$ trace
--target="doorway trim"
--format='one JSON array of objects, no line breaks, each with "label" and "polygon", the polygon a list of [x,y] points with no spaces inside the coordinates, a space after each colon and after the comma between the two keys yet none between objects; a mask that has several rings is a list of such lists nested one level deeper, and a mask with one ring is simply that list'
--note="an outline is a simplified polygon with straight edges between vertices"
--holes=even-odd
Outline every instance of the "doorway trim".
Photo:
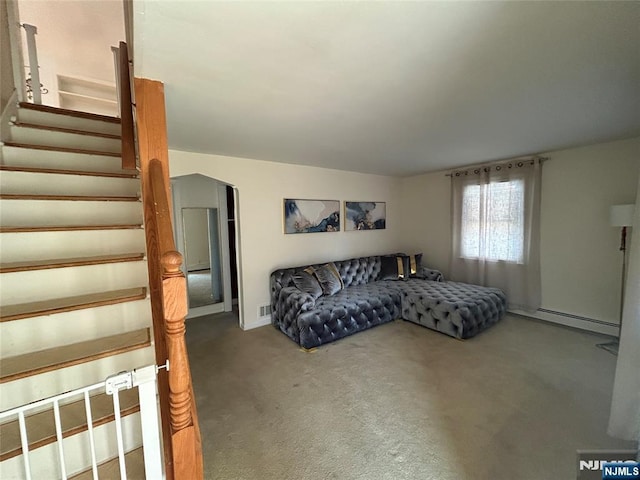
[{"label": "doorway trim", "polygon": [[[184,241],[182,213],[182,208],[194,207],[209,208],[218,208],[223,293],[223,302],[189,309],[187,319],[233,310],[233,301],[231,291],[231,284],[230,265],[231,259],[228,232],[228,222],[226,192],[227,184],[234,189],[234,202],[236,245],[236,262],[238,273],[238,300],[240,313],[239,318],[240,327],[243,327],[241,275],[240,260],[240,247],[237,194],[236,187],[206,175],[197,173],[171,177],[172,204],[174,216],[173,220],[174,236],[176,247],[184,257]],[[201,177],[217,184],[213,194],[210,189],[203,190],[198,188],[197,195],[202,204],[197,205],[192,201],[184,200],[184,183],[179,180],[193,176]],[[183,261],[183,270],[186,276],[186,265]],[[211,200],[207,205],[207,199]]]}]

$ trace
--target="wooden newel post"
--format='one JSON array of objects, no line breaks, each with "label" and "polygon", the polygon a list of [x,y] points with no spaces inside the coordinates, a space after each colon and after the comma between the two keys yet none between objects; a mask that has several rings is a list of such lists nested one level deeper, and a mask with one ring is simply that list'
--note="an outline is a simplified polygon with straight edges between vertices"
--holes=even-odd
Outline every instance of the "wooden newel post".
[{"label": "wooden newel post", "polygon": [[165,326],[169,359],[170,411],[170,418],[172,430],[176,432],[192,424],[190,412],[191,394],[191,385],[188,361],[184,339],[185,329],[184,320],[188,312],[186,301],[186,289],[184,276],[180,269],[182,261],[182,255],[174,250],[163,254],[161,259],[163,268],[163,295],[165,319]]},{"label": "wooden newel post", "polygon": [[182,262],[182,256],[177,250],[163,253],[161,260],[163,270],[162,279],[163,301],[167,350],[169,361],[169,398],[171,433],[174,459],[174,476],[176,480],[203,479],[203,468],[201,452],[201,444],[194,399],[192,395],[192,385],[185,341],[185,318],[188,312],[186,297],[186,283],[184,275],[180,269]]}]

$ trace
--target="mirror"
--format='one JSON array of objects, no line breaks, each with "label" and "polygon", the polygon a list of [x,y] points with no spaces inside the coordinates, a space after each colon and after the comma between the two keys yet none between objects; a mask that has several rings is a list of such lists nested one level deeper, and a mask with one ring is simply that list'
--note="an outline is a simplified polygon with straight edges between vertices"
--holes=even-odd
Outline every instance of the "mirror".
[{"label": "mirror", "polygon": [[182,208],[184,240],[185,266],[188,292],[189,308],[194,308],[223,302],[223,293],[218,214],[218,208]]}]

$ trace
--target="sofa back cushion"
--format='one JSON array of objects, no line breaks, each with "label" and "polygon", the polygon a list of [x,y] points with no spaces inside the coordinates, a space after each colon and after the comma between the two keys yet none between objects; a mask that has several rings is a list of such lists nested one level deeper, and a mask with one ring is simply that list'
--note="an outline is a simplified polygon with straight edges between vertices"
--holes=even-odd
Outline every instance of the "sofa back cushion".
[{"label": "sofa back cushion", "polygon": [[[379,256],[366,257],[356,258],[333,262],[341,277],[345,288],[354,285],[362,285],[379,279],[381,265]],[[271,275],[270,281],[271,295],[271,303],[275,306],[282,288],[293,285],[293,275],[310,267],[320,267],[324,264],[316,264],[275,270]]]},{"label": "sofa back cushion", "polygon": [[373,256],[369,257],[363,257],[334,262],[343,280],[345,288],[354,285],[362,285],[379,279],[381,265],[379,256]]}]

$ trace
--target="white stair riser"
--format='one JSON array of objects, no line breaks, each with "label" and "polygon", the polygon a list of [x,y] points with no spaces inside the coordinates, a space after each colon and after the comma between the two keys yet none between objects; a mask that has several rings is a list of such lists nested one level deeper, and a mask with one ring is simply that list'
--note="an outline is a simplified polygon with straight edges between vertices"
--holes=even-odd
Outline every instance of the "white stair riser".
[{"label": "white stair riser", "polygon": [[118,230],[93,230],[40,232],[2,233],[0,239],[1,244],[0,255],[0,263],[37,260],[116,254],[134,252],[145,252],[145,244],[144,229],[120,229]]},{"label": "white stair riser", "polygon": [[122,171],[122,159],[118,157],[54,151],[33,149],[17,147],[5,146],[2,149],[2,164],[7,165],[27,167],[54,168],[69,170],[99,171],[110,172],[118,172]]},{"label": "white stair riser", "polygon": [[[63,440],[63,447],[65,455],[65,466],[67,475],[73,475],[81,472],[91,467],[91,454],[88,431],[80,434],[71,436]],[[32,479],[49,479],[60,478],[59,456],[57,443],[53,443],[29,452]],[[96,461],[101,463],[118,455],[116,439],[115,423],[111,422],[94,428],[94,435],[96,450]],[[140,413],[135,413],[122,418],[123,443],[125,452],[136,448],[142,445],[142,435]],[[0,476],[3,480],[10,479],[25,479],[23,459],[21,455],[0,463]]]},{"label": "white stair riser", "polygon": [[100,99],[93,97],[88,97],[68,92],[59,91],[61,99],[61,107],[78,111],[84,111],[95,114],[114,117],[119,114],[117,102],[104,99]]},{"label": "white stair riser", "polygon": [[52,146],[66,148],[92,150],[103,152],[118,153],[121,151],[121,140],[80,134],[53,131],[34,128],[15,126],[10,126],[10,138],[12,142],[33,145]]},{"label": "white stair riser", "polygon": [[0,191],[6,194],[30,194],[53,195],[73,195],[138,196],[140,192],[140,181],[134,177],[130,179],[59,174],[4,171],[0,171]]},{"label": "white stair riser", "polygon": [[64,128],[93,132],[117,135],[121,135],[121,125],[117,123],[108,122],[71,116],[33,110],[31,109],[18,109],[18,120],[23,123],[26,123],[45,126],[54,126]]},{"label": "white stair riser", "polygon": [[[99,338],[152,326],[150,302],[146,299],[0,323],[0,352],[4,358]],[[0,305],[10,305],[93,293],[148,286],[147,261],[135,261],[0,274]],[[140,229],[116,229],[118,230],[4,233],[0,235],[2,263],[140,252],[145,250],[144,230]],[[90,201],[0,200],[0,219],[4,227],[28,227],[141,224],[143,215],[141,202]],[[0,410],[4,410],[102,381],[117,372],[155,363],[155,349],[151,346],[6,383],[0,385]],[[0,191],[5,194],[121,196],[138,196],[140,189],[139,179],[130,179],[2,171],[0,175]],[[0,164],[23,167],[122,173],[121,158],[108,155],[91,155],[40,149],[3,146],[0,150]],[[9,128],[9,141],[42,146],[120,153],[121,139],[25,127],[14,125]],[[18,122],[115,135],[120,135],[120,124],[23,109],[18,112]],[[89,448],[85,433],[64,440],[68,474],[73,474],[89,468]],[[55,443],[32,451],[32,478],[57,478],[57,447]],[[99,463],[116,455],[115,427],[113,423],[96,428]],[[141,445],[139,414],[124,418],[125,451]],[[0,463],[0,478],[23,478],[22,457],[18,457]]]},{"label": "white stair riser", "polygon": [[93,265],[0,274],[0,305],[11,305],[99,292],[130,288],[143,286],[147,284],[147,261],[135,261],[98,265]]},{"label": "white stair riser", "polygon": [[66,368],[8,382],[1,385],[2,393],[0,397],[0,410],[3,411],[38,400],[50,397],[60,393],[80,388],[103,381],[109,376],[115,373],[128,370],[155,363],[155,357],[154,346],[151,346],[107,357]]},{"label": "white stair riser", "polygon": [[6,200],[0,200],[0,217],[4,226],[51,226],[84,225],[125,224],[141,224],[143,216],[141,202],[106,201],[105,202],[87,201],[37,200]]},{"label": "white stair riser", "polygon": [[0,323],[0,347],[3,357],[10,357],[27,353],[90,340],[148,327],[152,323],[149,299],[134,301],[44,316],[35,317]]}]

